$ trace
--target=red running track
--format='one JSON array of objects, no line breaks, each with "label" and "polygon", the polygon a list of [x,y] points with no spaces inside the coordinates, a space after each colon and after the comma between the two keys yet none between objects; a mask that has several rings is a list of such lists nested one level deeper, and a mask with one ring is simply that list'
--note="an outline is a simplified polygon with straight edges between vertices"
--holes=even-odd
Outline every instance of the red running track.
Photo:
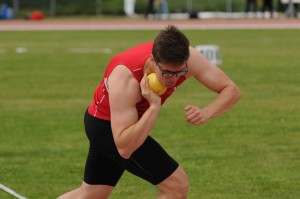
[{"label": "red running track", "polygon": [[49,20],[37,21],[15,20],[0,21],[0,31],[12,31],[35,30],[152,30],[161,29],[170,24],[176,25],[180,29],[246,29],[300,29],[300,19],[208,19],[200,20],[202,19],[180,20],[155,20],[133,19],[109,20]]}]

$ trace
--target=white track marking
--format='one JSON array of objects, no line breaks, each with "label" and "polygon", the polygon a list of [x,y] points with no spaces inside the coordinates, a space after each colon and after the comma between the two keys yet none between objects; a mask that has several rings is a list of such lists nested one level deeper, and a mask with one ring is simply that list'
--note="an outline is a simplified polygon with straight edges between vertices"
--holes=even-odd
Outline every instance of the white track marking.
[{"label": "white track marking", "polygon": [[26,198],[20,195],[13,190],[7,187],[2,184],[0,184],[0,189],[1,189],[6,192],[15,197],[19,199],[26,199]]}]

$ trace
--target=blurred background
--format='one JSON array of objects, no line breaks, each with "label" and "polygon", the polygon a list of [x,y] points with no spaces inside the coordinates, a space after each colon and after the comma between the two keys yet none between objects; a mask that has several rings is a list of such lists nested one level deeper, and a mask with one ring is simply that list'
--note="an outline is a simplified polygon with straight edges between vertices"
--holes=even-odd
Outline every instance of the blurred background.
[{"label": "blurred background", "polygon": [[[197,18],[216,17],[216,15],[210,14],[208,12],[217,13],[219,17],[221,13],[235,13],[234,17],[260,17],[265,16],[263,12],[270,12],[266,16],[277,17],[299,17],[298,12],[298,8],[299,0],[215,0],[211,1],[205,0],[171,0],[167,1],[161,0],[154,0],[152,6],[154,8],[149,8],[149,0],[0,0],[2,18],[5,18],[3,13],[5,9],[9,8],[8,12],[12,12],[11,16],[6,17],[9,18],[28,18],[33,12],[38,10],[48,17],[84,15],[92,16],[97,15],[102,15],[119,16],[126,15],[130,17],[136,17],[143,16],[151,9],[150,14],[158,13],[162,11],[161,4],[166,3],[168,18],[180,17],[178,13],[187,13],[189,18]],[[249,15],[244,15],[246,11]],[[185,17],[187,15],[182,15],[181,17]]]}]

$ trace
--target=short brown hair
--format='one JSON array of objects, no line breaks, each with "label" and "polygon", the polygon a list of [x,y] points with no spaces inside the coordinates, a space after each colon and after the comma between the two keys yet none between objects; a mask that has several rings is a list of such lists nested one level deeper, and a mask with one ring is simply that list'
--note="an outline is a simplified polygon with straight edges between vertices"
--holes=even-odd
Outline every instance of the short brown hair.
[{"label": "short brown hair", "polygon": [[154,45],[152,51],[152,52],[155,62],[168,63],[175,65],[173,66],[178,66],[187,61],[189,56],[189,41],[185,35],[174,26],[173,25],[169,25],[166,29],[160,31],[158,35],[156,37],[154,41]]}]

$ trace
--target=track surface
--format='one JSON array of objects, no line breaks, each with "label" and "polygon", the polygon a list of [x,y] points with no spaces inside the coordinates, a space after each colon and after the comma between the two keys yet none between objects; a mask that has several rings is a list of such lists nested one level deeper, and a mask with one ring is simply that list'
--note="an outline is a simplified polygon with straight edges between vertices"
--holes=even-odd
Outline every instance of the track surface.
[{"label": "track surface", "polygon": [[37,21],[15,20],[0,21],[0,31],[44,30],[151,30],[160,29],[170,24],[176,25],[179,29],[300,29],[300,19],[208,19],[200,20],[202,19],[184,20],[155,20],[133,19],[107,20],[100,19],[102,20],[51,20]]}]

